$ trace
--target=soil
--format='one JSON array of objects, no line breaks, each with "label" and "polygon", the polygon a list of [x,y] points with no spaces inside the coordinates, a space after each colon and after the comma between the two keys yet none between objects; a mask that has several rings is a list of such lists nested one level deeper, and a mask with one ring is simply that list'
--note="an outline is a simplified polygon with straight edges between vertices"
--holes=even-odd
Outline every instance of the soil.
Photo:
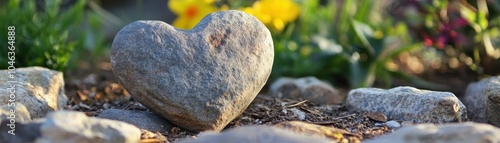
[{"label": "soil", "polygon": [[[231,122],[225,129],[248,125],[274,125],[281,122],[288,121],[301,121],[336,128],[343,129],[349,132],[343,136],[351,142],[359,142],[363,140],[374,138],[394,131],[385,126],[375,127],[376,120],[382,120],[378,117],[372,117],[375,115],[380,116],[379,113],[370,113],[351,111],[343,105],[320,105],[305,100],[279,99],[267,96],[265,93],[261,93],[242,114]],[[117,109],[149,111],[143,106],[132,98],[129,94],[118,82],[111,70],[110,62],[103,62],[93,67],[84,64],[81,69],[71,72],[65,73],[66,85],[66,94],[70,100],[68,107],[69,110],[80,111],[85,113],[89,116],[98,116],[103,110],[112,108]],[[141,143],[166,142],[172,142],[177,139],[182,138],[195,138],[196,133],[190,132],[174,126],[169,132],[161,133],[142,130]],[[460,78],[454,78],[451,76],[446,76],[432,75],[439,78],[435,78],[437,82],[448,81],[452,81],[451,85],[460,86],[452,89],[465,89],[466,85],[473,79],[464,80]],[[300,110],[306,115],[301,117],[294,113],[293,110]],[[456,90],[452,91],[459,96],[464,92],[460,90]],[[396,84],[404,84],[404,82],[396,82]]]}]

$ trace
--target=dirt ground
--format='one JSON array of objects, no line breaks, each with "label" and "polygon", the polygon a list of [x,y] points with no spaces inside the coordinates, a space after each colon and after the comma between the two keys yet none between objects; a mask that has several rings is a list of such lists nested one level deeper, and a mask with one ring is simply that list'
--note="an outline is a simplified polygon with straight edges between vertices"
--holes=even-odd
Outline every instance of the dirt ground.
[{"label": "dirt ground", "polygon": [[[343,129],[351,133],[344,134],[344,138],[352,142],[358,142],[361,140],[373,138],[392,131],[385,126],[375,127],[375,121],[369,118],[366,113],[360,112],[350,111],[345,107],[341,105],[320,105],[304,100],[279,99],[268,96],[264,93],[256,97],[256,98],[244,112],[244,113],[231,122],[225,129],[248,125],[273,125],[285,121],[302,121],[325,126]],[[104,62],[97,69],[93,69],[88,72],[81,71],[70,73],[66,73],[66,94],[70,100],[68,107],[69,110],[80,111],[85,113],[89,116],[96,116],[104,110],[111,108],[118,109],[147,111],[148,109],[143,106],[132,98],[117,81],[112,72],[109,63]],[[154,133],[143,130],[141,142],[145,143],[173,141],[179,138],[194,137],[197,133],[190,132],[174,126],[169,133]],[[294,114],[293,110],[300,110],[305,116]]]},{"label": "dirt ground", "polygon": [[[279,99],[267,96],[266,93],[261,93],[242,114],[231,122],[225,129],[248,125],[274,125],[281,122],[288,121],[301,121],[345,130],[349,132],[343,136],[351,142],[357,142],[368,139],[374,138],[393,131],[385,126],[376,127],[373,113],[368,113],[351,111],[346,107],[342,105],[320,105],[304,100]],[[118,109],[147,111],[148,109],[143,106],[132,98],[117,81],[111,70],[111,66],[109,62],[103,62],[93,66],[85,65],[80,65],[81,69],[65,73],[66,85],[66,94],[70,100],[68,107],[71,110],[84,112],[89,116],[96,116],[104,110],[111,108]],[[463,74],[459,75],[448,73],[442,75],[436,74],[426,75],[435,82],[439,83],[443,83],[451,86],[450,91],[461,97],[468,83],[477,80],[472,76],[468,76]],[[161,133],[158,132],[154,133],[143,130],[141,138],[141,143],[166,142],[171,142],[179,138],[194,137],[197,133],[190,132],[174,126],[169,132]],[[394,80],[395,85],[412,85],[402,81]],[[299,110],[303,112],[305,116],[300,117],[291,110]]]}]

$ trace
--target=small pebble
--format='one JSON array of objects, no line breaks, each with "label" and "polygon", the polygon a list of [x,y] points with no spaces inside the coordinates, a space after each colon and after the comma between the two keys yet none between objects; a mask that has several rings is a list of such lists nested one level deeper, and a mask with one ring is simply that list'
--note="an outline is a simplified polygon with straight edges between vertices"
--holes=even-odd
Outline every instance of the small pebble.
[{"label": "small pebble", "polygon": [[387,119],[386,115],[382,114],[384,113],[378,112],[370,112],[366,114],[367,117],[373,120],[381,122],[387,122]]},{"label": "small pebble", "polygon": [[391,129],[396,128],[402,127],[401,126],[401,124],[399,122],[392,120],[385,123],[386,124],[388,128],[393,128]]},{"label": "small pebble", "polygon": [[383,125],[383,123],[375,123],[375,126],[378,127],[382,127]]}]

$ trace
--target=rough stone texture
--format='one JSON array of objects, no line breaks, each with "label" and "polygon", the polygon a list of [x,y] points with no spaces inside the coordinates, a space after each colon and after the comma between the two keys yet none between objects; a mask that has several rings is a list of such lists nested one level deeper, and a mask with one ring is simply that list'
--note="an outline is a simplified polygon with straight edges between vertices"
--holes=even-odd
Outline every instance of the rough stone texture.
[{"label": "rough stone texture", "polygon": [[394,133],[371,140],[364,141],[364,143],[500,143],[500,129],[490,125],[470,122],[464,122],[466,123],[456,124],[458,123],[450,124],[437,125],[429,124],[422,124],[408,127],[404,127],[397,130]]},{"label": "rough stone texture", "polygon": [[4,105],[8,104],[10,99],[10,89],[12,82],[8,81],[14,81],[15,89],[15,96],[16,102],[20,102],[25,105],[33,119],[38,118],[44,117],[48,113],[54,111],[63,109],[68,101],[68,99],[64,92],[64,82],[63,75],[61,72],[50,70],[46,68],[38,67],[29,67],[25,68],[20,68],[16,69],[14,74],[14,78],[11,79],[8,70],[0,70],[0,103]]},{"label": "rough stone texture", "polygon": [[309,136],[313,136],[322,138],[326,138],[331,140],[335,140],[337,142],[348,142],[348,140],[342,136],[344,135],[342,134],[350,134],[348,131],[331,127],[329,127],[298,121],[285,121],[287,122],[282,122],[273,126],[280,128],[300,134]]},{"label": "rough stone texture", "polygon": [[341,104],[345,102],[345,95],[339,94],[341,93],[327,83],[319,80],[314,77],[307,77],[295,79],[293,78],[289,78],[283,77],[285,78],[280,78],[273,83],[270,87],[270,95],[281,98],[302,99],[306,99],[306,100],[321,104]]},{"label": "rough stone texture", "polygon": [[176,125],[192,131],[221,130],[232,120],[242,113],[256,96],[266,82],[271,71],[274,55],[273,43],[269,30],[256,18],[243,12],[231,10],[213,13],[205,17],[194,29],[187,31],[177,29],[163,22],[157,21],[138,21],[124,27],[116,36],[112,45],[111,56],[111,63],[114,74],[134,98],[154,112],[166,118]]},{"label": "rough stone texture", "polygon": [[99,118],[103,118],[120,121],[128,123],[134,125],[139,128],[154,132],[162,132],[162,133],[170,131],[170,129],[174,126],[170,122],[162,117],[150,112],[146,111],[120,110],[122,109],[107,109],[98,115]]},{"label": "rough stone texture", "polygon": [[[7,119],[12,119],[16,121],[14,122],[27,122],[31,121],[30,113],[29,112],[27,108],[22,103],[18,102],[14,102],[13,104],[7,104],[0,107],[0,120]],[[13,106],[8,106],[11,105]],[[12,111],[14,112],[11,112]]]},{"label": "rough stone texture", "polygon": [[105,119],[91,117],[87,117],[84,113],[68,111],[58,111],[47,115],[46,119],[40,125],[41,137],[36,139],[35,143],[78,143],[82,142],[95,143],[135,143],[139,142],[141,131],[137,127],[123,122]]},{"label": "rough stone texture", "polygon": [[361,88],[353,90],[349,93],[346,103],[351,109],[369,112],[380,112],[386,115],[390,119],[394,120],[407,121],[413,120],[417,123],[436,123],[457,122],[461,122],[467,120],[466,109],[464,105],[459,101],[453,93],[447,92],[439,92],[435,91],[421,90],[411,87],[397,87],[392,89],[387,90],[375,88]]},{"label": "rough stone texture", "polygon": [[500,127],[500,76],[495,76],[497,77],[492,77],[483,79],[477,82],[470,83],[467,88],[464,97],[464,103],[467,108],[468,117],[473,121],[478,122],[485,123],[487,122]]},{"label": "rough stone texture", "polygon": [[487,98],[486,101],[486,105],[485,116],[487,123],[489,123],[498,127],[500,127],[500,77],[493,79],[488,83],[484,92],[485,93]]},{"label": "rough stone texture", "polygon": [[282,129],[274,127],[264,126],[246,126],[230,129],[221,133],[202,133],[195,139],[186,139],[180,140],[174,143],[336,143],[336,141],[315,137],[299,134]]}]

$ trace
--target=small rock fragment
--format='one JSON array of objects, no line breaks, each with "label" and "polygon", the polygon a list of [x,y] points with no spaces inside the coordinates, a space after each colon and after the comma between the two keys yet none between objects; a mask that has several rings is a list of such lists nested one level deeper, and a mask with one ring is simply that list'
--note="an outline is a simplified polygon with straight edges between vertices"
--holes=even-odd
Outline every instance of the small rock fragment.
[{"label": "small rock fragment", "polygon": [[137,127],[141,129],[147,129],[145,130],[156,132],[156,131],[161,132],[168,132],[174,126],[170,122],[162,117],[155,114],[151,112],[145,111],[124,110],[118,109],[107,109],[98,115],[99,118],[102,118],[114,120],[125,122],[136,126]]},{"label": "small rock fragment", "polygon": [[361,88],[353,90],[349,93],[347,100],[347,105],[352,108],[350,109],[368,112],[380,112],[384,114],[389,118],[396,120],[413,120],[417,123],[438,123],[457,122],[461,122],[467,119],[466,110],[465,106],[463,105],[453,93],[447,92],[439,92],[435,91],[421,90],[411,87],[397,87],[392,89],[387,90],[375,88]]},{"label": "small rock fragment", "polygon": [[300,99],[304,99],[320,104],[340,104],[344,103],[346,96],[342,94],[326,82],[321,81],[314,77],[308,77],[300,78],[296,79],[283,77],[275,81],[270,87],[270,95],[281,98]]},{"label": "small rock fragment", "polygon": [[377,112],[370,112],[366,114],[368,118],[369,118],[376,121],[381,122],[387,122],[387,118],[383,113]]},{"label": "small rock fragment", "polygon": [[390,128],[393,129],[401,127],[401,124],[399,122],[391,120],[392,121],[389,121],[385,123],[389,129]]},{"label": "small rock fragment", "polygon": [[349,132],[344,130],[335,128],[333,127],[329,127],[298,121],[284,121],[286,122],[282,122],[275,125],[273,126],[280,128],[300,134],[305,135],[318,137],[332,139],[330,140],[334,140],[337,142],[348,142],[346,138],[344,138],[344,134],[350,134]]},{"label": "small rock fragment", "polygon": [[242,11],[231,10],[212,13],[203,18],[192,30],[179,30],[168,24],[160,21],[137,21],[126,26],[118,32],[113,41],[110,58],[112,68],[115,75],[132,97],[154,112],[182,128],[193,131],[200,131],[211,130],[220,131],[228,124],[245,110],[265,84],[271,72],[274,55],[273,41],[270,32],[263,23],[253,16]]},{"label": "small rock fragment", "polygon": [[306,113],[296,108],[292,108],[290,109],[294,114],[294,115],[298,117],[298,119],[303,120],[307,119],[306,118]]},{"label": "small rock fragment", "polygon": [[495,127],[491,125],[478,123],[468,122],[463,123],[451,123],[439,125],[429,124],[421,124],[413,126],[400,128],[393,133],[381,137],[375,138],[371,140],[364,141],[364,143],[427,143],[431,142],[436,143],[496,143],[500,142],[500,129]]},{"label": "small rock fragment", "polygon": [[246,126],[242,127],[239,127],[227,130],[220,133],[202,133],[195,139],[183,139],[175,143],[336,143],[335,141],[329,140],[322,138],[299,134],[279,128],[266,126]]},{"label": "small rock fragment", "polygon": [[[32,119],[44,117],[47,113],[58,110],[64,109],[68,100],[64,91],[64,84],[63,73],[45,68],[41,67],[28,67],[24,68],[17,68],[15,71],[14,78],[10,78],[9,70],[0,70],[0,104],[5,105],[12,102],[8,101],[14,98],[15,102],[19,102],[26,106]],[[13,95],[9,93],[14,92]]]}]

